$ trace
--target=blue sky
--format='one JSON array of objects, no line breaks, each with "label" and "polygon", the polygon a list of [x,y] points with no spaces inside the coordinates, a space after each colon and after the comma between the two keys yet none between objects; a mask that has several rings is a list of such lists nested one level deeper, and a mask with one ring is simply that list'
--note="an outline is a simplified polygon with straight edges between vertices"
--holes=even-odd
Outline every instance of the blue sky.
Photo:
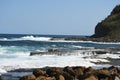
[{"label": "blue sky", "polygon": [[112,10],[116,5],[120,4],[120,0],[0,0],[0,33],[11,33],[16,34],[14,33],[21,34],[44,34],[69,35],[91,35],[94,33],[94,29],[97,23],[99,22],[109,15]]}]

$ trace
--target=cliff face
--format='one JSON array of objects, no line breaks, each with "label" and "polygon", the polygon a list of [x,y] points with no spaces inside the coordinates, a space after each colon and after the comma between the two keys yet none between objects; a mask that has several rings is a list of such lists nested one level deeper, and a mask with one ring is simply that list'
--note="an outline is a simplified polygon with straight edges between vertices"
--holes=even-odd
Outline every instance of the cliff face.
[{"label": "cliff face", "polygon": [[105,37],[111,37],[120,38],[120,5],[117,5],[113,10],[109,16],[102,21],[96,25],[95,29],[95,33],[92,37],[96,38]]}]

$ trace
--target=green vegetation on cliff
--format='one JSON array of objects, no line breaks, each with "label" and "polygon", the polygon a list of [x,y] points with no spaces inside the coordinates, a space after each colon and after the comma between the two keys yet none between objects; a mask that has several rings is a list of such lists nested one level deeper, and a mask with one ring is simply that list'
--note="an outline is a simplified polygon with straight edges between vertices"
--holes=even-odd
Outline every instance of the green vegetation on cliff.
[{"label": "green vegetation on cliff", "polygon": [[95,34],[91,37],[97,37],[95,38],[104,37],[111,37],[120,38],[120,5],[117,5],[113,10],[109,16],[102,21],[96,25],[95,30]]}]

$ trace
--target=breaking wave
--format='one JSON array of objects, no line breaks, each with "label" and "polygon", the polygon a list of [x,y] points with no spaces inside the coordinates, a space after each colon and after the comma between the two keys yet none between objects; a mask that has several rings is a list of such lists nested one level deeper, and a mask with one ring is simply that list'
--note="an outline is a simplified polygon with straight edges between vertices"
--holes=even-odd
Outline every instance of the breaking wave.
[{"label": "breaking wave", "polygon": [[18,38],[0,38],[0,41],[19,41],[24,40],[37,41],[48,41],[52,38],[48,37],[37,37],[30,35],[32,36],[25,36]]}]

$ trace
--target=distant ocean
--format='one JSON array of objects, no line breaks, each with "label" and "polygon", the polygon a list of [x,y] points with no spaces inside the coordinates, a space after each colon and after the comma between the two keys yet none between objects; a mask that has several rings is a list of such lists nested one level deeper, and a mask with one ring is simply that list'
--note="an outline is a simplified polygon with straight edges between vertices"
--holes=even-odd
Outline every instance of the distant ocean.
[{"label": "distant ocean", "polygon": [[[79,53],[78,55],[64,55],[60,56],[56,55],[48,55],[34,56],[30,56],[30,52],[33,52],[38,51],[43,52],[53,48],[71,50],[76,50],[89,49],[93,50],[92,49],[100,48],[98,49],[109,48],[120,48],[120,43],[109,43],[101,42],[83,41],[66,41],[63,39],[67,37],[71,37],[73,36],[55,35],[32,35],[26,34],[28,35],[20,34],[0,34],[0,74],[7,72],[7,71],[22,68],[40,68],[48,66],[64,67],[65,66],[84,66],[88,67],[90,66],[97,67],[104,66],[108,66],[111,64],[101,65],[103,64],[99,65],[92,63],[93,62],[101,61],[102,62],[107,62],[106,58],[120,59],[120,54],[108,54],[110,53],[98,55],[97,58],[91,57],[91,54],[83,54]],[[59,38],[56,40],[50,40],[53,38]],[[81,36],[79,37],[83,37],[85,36]]]}]

